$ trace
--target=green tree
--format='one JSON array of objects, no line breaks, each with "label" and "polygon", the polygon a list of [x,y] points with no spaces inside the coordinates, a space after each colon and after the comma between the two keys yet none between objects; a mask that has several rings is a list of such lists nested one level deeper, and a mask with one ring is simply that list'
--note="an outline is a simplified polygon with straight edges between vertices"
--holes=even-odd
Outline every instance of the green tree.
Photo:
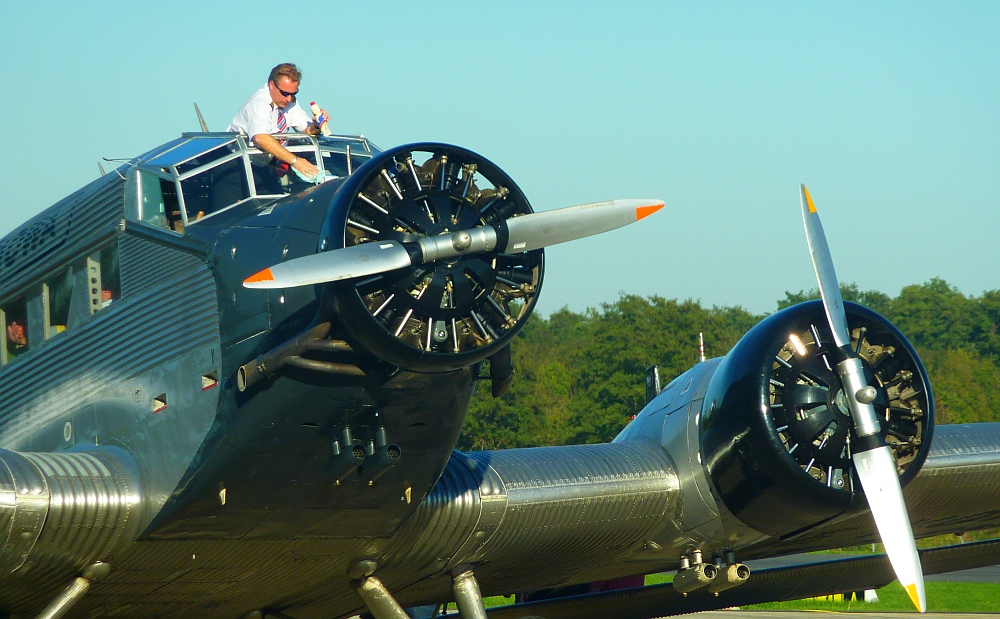
[{"label": "green tree", "polygon": [[[563,307],[545,319],[533,316],[511,344],[516,373],[512,389],[501,399],[492,399],[487,384],[476,391],[459,445],[463,449],[486,449],[608,441],[645,405],[644,372],[649,365],[658,364],[664,384],[690,368],[697,360],[698,332],[704,332],[708,357],[724,355],[751,328],[764,317],[738,307],[704,308],[697,302],[622,294],[617,301],[578,314]],[[978,298],[966,297],[941,279],[934,279],[924,284],[908,286],[894,299],[878,291],[862,291],[853,283],[841,287],[843,298],[867,305],[894,323],[915,344],[928,370],[937,405],[939,423],[1000,420],[1000,291],[989,291]],[[819,296],[817,290],[788,293],[778,303],[779,309]]]},{"label": "green tree", "polygon": [[1000,370],[988,359],[982,357],[974,350],[967,348],[925,351],[919,353],[926,367],[935,398],[936,423],[969,423],[999,420],[1000,416]]}]

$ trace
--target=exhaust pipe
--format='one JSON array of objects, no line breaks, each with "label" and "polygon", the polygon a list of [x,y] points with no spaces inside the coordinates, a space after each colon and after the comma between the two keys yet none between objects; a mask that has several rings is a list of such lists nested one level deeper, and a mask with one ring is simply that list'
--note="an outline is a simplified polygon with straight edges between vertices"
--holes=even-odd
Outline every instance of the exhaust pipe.
[{"label": "exhaust pipe", "polygon": [[718,573],[718,569],[715,565],[708,563],[700,563],[691,567],[678,571],[673,580],[673,586],[675,590],[685,596],[690,592],[710,585],[716,577]]},{"label": "exhaust pipe", "polygon": [[709,590],[717,595],[720,592],[746,583],[750,575],[751,570],[747,565],[740,563],[735,563],[729,565],[714,578],[709,585]]},{"label": "exhaust pipe", "polygon": [[386,432],[384,426],[377,429],[374,442],[369,444],[370,452],[361,466],[360,471],[362,482],[370,486],[380,477],[386,473],[397,463],[401,456],[401,450],[397,445],[388,444]]},{"label": "exhaust pipe", "polygon": [[350,427],[344,427],[340,441],[334,440],[332,445],[333,455],[325,470],[326,475],[337,485],[362,465],[366,457],[366,452],[363,446],[359,444],[354,444]]},{"label": "exhaust pipe", "polygon": [[300,357],[304,352],[311,351],[342,352],[353,352],[352,347],[344,341],[325,339],[331,328],[331,323],[325,322],[308,329],[297,336],[288,340],[240,367],[237,372],[237,385],[241,393],[254,384],[273,375],[288,364],[307,369],[342,375],[365,376],[364,372],[356,365],[313,360]]}]

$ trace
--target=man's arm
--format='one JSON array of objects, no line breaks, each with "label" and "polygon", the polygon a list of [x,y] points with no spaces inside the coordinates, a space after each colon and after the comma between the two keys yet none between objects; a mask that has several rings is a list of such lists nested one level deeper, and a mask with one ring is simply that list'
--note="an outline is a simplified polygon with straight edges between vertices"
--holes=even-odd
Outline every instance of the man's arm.
[{"label": "man's arm", "polygon": [[280,142],[269,134],[256,134],[252,138],[253,143],[261,150],[270,154],[280,161],[287,163],[291,165],[306,177],[314,177],[319,171],[314,165],[304,158],[298,157],[282,146]]}]

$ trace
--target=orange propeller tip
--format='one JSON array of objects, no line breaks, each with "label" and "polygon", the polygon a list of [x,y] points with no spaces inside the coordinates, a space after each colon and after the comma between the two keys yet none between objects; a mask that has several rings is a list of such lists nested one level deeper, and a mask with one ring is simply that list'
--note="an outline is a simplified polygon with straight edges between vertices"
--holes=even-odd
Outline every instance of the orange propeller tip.
[{"label": "orange propeller tip", "polygon": [[660,202],[647,206],[636,207],[636,221],[640,220],[656,212],[664,207],[664,202]]},{"label": "orange propeller tip", "polygon": [[274,278],[269,267],[263,270],[258,272],[244,280],[244,284],[247,284],[274,281]]}]

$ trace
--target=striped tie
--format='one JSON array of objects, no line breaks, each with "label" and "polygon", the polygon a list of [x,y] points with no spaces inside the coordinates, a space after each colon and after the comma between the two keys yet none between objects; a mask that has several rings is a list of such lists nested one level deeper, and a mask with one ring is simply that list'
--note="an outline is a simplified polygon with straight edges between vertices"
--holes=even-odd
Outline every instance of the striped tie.
[{"label": "striped tie", "polygon": [[285,116],[282,110],[279,107],[279,112],[277,120],[277,125],[278,133],[282,133],[286,132],[287,128],[287,124]]}]

